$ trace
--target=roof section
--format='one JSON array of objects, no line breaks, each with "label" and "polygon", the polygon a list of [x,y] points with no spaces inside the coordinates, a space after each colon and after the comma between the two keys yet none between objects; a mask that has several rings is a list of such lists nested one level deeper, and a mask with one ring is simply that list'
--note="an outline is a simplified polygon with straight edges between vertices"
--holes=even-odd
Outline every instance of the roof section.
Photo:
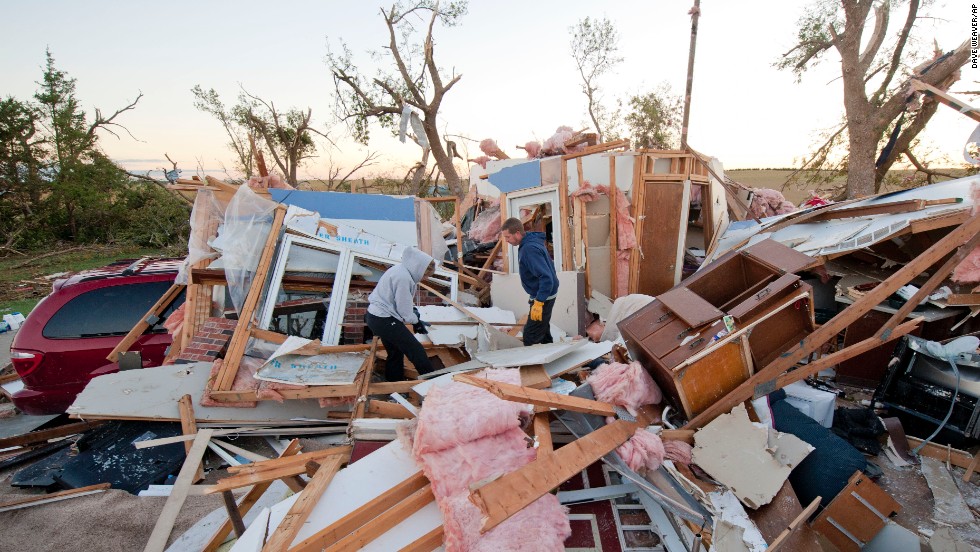
[{"label": "roof section", "polygon": [[322,219],[377,220],[415,222],[415,213],[414,198],[405,196],[395,196],[375,194],[354,194],[339,192],[324,192],[270,189],[271,198],[277,202],[296,206],[319,213]]}]

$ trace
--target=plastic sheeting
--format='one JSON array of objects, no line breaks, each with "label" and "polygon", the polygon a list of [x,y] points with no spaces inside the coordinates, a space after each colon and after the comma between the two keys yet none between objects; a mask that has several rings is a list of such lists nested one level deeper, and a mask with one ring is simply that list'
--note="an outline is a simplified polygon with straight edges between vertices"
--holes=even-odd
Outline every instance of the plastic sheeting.
[{"label": "plastic sheeting", "polygon": [[491,243],[498,240],[500,231],[501,223],[500,209],[499,204],[480,213],[474,220],[468,233],[468,237],[480,243]]},{"label": "plastic sheeting", "polygon": [[220,254],[209,244],[206,227],[213,219],[218,218],[219,225],[224,219],[225,206],[215,197],[211,190],[204,189],[197,192],[190,219],[190,234],[188,242],[188,253],[174,282],[179,285],[186,285],[188,281],[189,267],[205,259],[216,259]]},{"label": "plastic sheeting", "polygon": [[241,186],[230,202],[225,212],[224,223],[219,229],[218,236],[210,245],[220,252],[227,282],[227,289],[236,312],[240,312],[254,275],[263,249],[271,229],[272,217],[277,204],[259,196],[247,186]]}]

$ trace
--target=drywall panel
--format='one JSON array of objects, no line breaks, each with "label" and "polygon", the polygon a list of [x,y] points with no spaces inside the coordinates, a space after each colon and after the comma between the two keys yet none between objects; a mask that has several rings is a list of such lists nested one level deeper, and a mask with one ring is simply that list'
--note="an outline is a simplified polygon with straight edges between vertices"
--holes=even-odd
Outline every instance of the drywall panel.
[{"label": "drywall panel", "polygon": [[476,360],[495,368],[504,368],[522,366],[526,366],[549,363],[585,345],[589,341],[583,339],[575,341],[547,344],[540,344],[517,348],[482,352],[476,354]]},{"label": "drywall panel", "polygon": [[[638,154],[631,152],[621,153],[602,152],[581,157],[583,170],[583,178],[594,186],[602,184],[606,186],[610,185],[609,157],[613,155],[616,159],[615,172],[617,188],[628,195],[632,188],[634,163]],[[570,193],[579,188],[577,165],[577,159],[565,160],[568,180],[568,189]]]},{"label": "drywall panel", "polygon": [[589,247],[586,252],[589,277],[589,283],[591,290],[597,291],[607,296],[612,296],[611,283],[611,272],[610,247],[608,245],[597,247]]},{"label": "drywall panel", "polygon": [[[585,296],[584,285],[584,273],[569,271],[558,271],[559,289],[552,315],[551,323],[570,335],[584,335],[586,306],[588,300]],[[494,306],[514,312],[519,319],[529,312],[529,297],[523,289],[518,274],[494,274],[491,289],[491,300]]]},{"label": "drywall panel", "polygon": [[77,398],[67,412],[83,419],[108,418],[128,418],[158,421],[180,421],[177,401],[187,393],[192,396],[195,416],[198,422],[227,422],[230,426],[240,422],[265,422],[284,424],[295,418],[307,418],[313,420],[324,420],[326,411],[320,407],[317,400],[290,400],[281,404],[274,401],[259,401],[255,408],[206,407],[200,404],[201,395],[206,386],[211,367],[209,361],[126,371],[100,376],[92,380]]}]

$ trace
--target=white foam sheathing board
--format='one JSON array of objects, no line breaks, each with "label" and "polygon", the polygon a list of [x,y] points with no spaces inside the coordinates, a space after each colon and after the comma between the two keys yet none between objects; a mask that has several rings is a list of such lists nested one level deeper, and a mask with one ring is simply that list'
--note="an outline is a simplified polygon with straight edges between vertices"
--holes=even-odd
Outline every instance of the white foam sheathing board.
[{"label": "white foam sheathing board", "polygon": [[66,411],[83,419],[96,418],[128,418],[167,421],[180,421],[177,401],[186,393],[192,397],[195,416],[198,422],[227,422],[231,425],[241,422],[273,422],[281,424],[295,418],[306,418],[314,420],[324,420],[326,411],[314,399],[285,401],[281,404],[274,401],[259,401],[255,408],[206,407],[199,403],[207,382],[211,367],[209,362],[194,363],[124,371],[100,376],[92,380]]},{"label": "white foam sheathing board", "polygon": [[[466,339],[476,339],[479,331],[478,323],[455,307],[433,306],[420,306],[419,310],[421,319],[432,324],[428,329],[428,340],[437,345],[459,345],[465,343]],[[488,308],[468,308],[472,313],[488,323],[516,324],[516,317],[513,312],[494,307]],[[473,322],[469,325],[440,325],[439,322]]]},{"label": "white foam sheathing board", "polygon": [[[560,328],[569,335],[584,335],[584,323],[587,300],[584,289],[584,273],[572,271],[558,271],[559,288],[552,314],[551,323]],[[516,314],[520,318],[529,312],[529,297],[522,287],[519,274],[494,274],[491,289],[491,300],[493,305]]]},{"label": "white foam sheathing board", "polygon": [[[392,488],[420,470],[409,452],[396,440],[373,452],[338,472],[317,502],[293,543],[297,544]],[[360,550],[384,552],[401,549],[441,525],[444,520],[434,500],[365,546]],[[248,545],[264,538],[264,528],[253,523],[230,551],[235,552],[252,551]],[[289,497],[271,508],[268,530],[269,535],[275,530],[299,495]]]},{"label": "white foam sheathing board", "polygon": [[555,378],[579,367],[595,359],[611,352],[613,344],[610,340],[598,343],[586,341],[586,344],[554,360],[544,364],[544,368],[550,378]]},{"label": "white foam sheathing board", "polygon": [[794,467],[814,449],[809,445],[792,435],[778,432],[761,424],[757,425],[750,421],[744,405],[739,404],[728,414],[723,414],[695,433],[694,462],[716,479],[731,489],[743,504],[754,509],[769,503],[778,492]]},{"label": "white foam sheathing board", "polygon": [[588,340],[578,340],[569,342],[533,345],[524,347],[476,353],[476,359],[495,368],[504,368],[522,366],[528,366],[540,364],[546,364],[564,356],[585,345]]}]

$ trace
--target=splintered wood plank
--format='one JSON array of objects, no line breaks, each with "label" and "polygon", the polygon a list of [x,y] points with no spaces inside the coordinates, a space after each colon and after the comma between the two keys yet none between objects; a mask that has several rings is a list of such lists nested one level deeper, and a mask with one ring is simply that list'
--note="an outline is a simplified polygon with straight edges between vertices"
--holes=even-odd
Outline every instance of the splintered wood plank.
[{"label": "splintered wood plank", "polygon": [[290,549],[290,552],[309,552],[318,551],[335,544],[342,538],[350,534],[427,486],[429,482],[423,474],[419,471],[355,510],[347,514]]},{"label": "splintered wood plank", "polygon": [[537,459],[517,470],[509,473],[471,492],[470,499],[484,514],[480,532],[488,531],[550,491],[577,474],[630,438],[639,427],[638,423],[618,420],[546,455],[539,455]]},{"label": "splintered wood plank", "polygon": [[[192,397],[188,394],[186,394],[179,399],[178,404],[183,435],[192,435],[197,433],[197,427],[194,413]],[[203,465],[199,464],[194,481],[195,483],[203,479]],[[184,441],[185,454],[189,454],[193,445],[191,441]]]},{"label": "splintered wood plank", "polygon": [[519,369],[522,386],[538,389],[544,389],[551,386],[551,379],[542,364],[527,366],[521,366]]},{"label": "splintered wood plank", "polygon": [[[252,279],[251,284],[242,307],[234,333],[228,347],[224,362],[213,386],[213,390],[227,391],[231,389],[248,341],[253,320],[254,311],[262,293],[267,275],[271,265],[285,215],[285,209],[276,208],[274,218],[266,242],[259,259],[256,272]],[[214,396],[214,400],[223,400],[222,396]]]},{"label": "splintered wood plank", "polygon": [[[841,331],[871,310],[893,293],[955,249],[965,244],[970,247],[980,241],[980,217],[973,217],[938,241],[926,251],[896,271],[889,277],[832,319],[771,362],[742,384],[692,419],[683,428],[690,429],[702,427],[719,415],[729,411],[737,404],[753,397],[757,391],[767,393],[777,389],[776,378],[799,361],[818,349]],[[905,305],[910,307],[903,317],[909,313],[916,303],[912,299]],[[965,253],[962,247],[953,258]]]},{"label": "splintered wood plank", "polygon": [[46,430],[34,431],[11,437],[0,439],[0,449],[18,446],[30,445],[47,441],[50,439],[72,435],[84,432],[102,425],[104,422],[94,421],[96,422],[79,422],[56,427]]},{"label": "splintered wood plank", "polygon": [[0,504],[0,512],[10,511],[35,506],[102,492],[110,488],[110,483],[101,483],[99,484],[62,491],[53,493],[15,500]]},{"label": "splintered wood plank", "polygon": [[551,417],[550,410],[546,407],[536,407],[533,422],[533,430],[538,442],[538,455],[549,454],[554,451],[552,436],[550,427]]},{"label": "splintered wood plank", "polygon": [[605,416],[616,416],[615,407],[610,404],[578,397],[562,395],[552,392],[515,385],[462,374],[453,375],[453,380],[479,387],[505,400],[572,411]]},{"label": "splintered wood plank", "polygon": [[430,552],[443,545],[444,533],[444,526],[439,526],[403,548],[398,552]]},{"label": "splintered wood plank", "polygon": [[427,484],[370,521],[366,524],[358,528],[332,545],[326,548],[326,552],[355,552],[385,533],[434,500],[431,484]]},{"label": "splintered wood plank", "polygon": [[180,470],[171,492],[156,523],[143,552],[163,552],[174,526],[178,514],[187,497],[194,480],[199,465],[212,435],[213,429],[203,429],[198,432],[193,444]]},{"label": "splintered wood plank", "polygon": [[283,520],[276,529],[263,548],[263,552],[276,552],[288,549],[309,516],[312,510],[343,463],[347,461],[347,457],[335,456],[322,463],[302,492],[299,497],[293,504]]},{"label": "splintered wood plank", "polygon": [[[237,504],[238,511],[241,516],[245,516],[272,484],[272,481],[254,485]],[[216,552],[217,550],[227,538],[233,529],[233,521],[229,518],[217,530],[202,550],[202,552]],[[298,454],[302,447],[297,439],[293,439],[280,455],[280,458]]]}]

